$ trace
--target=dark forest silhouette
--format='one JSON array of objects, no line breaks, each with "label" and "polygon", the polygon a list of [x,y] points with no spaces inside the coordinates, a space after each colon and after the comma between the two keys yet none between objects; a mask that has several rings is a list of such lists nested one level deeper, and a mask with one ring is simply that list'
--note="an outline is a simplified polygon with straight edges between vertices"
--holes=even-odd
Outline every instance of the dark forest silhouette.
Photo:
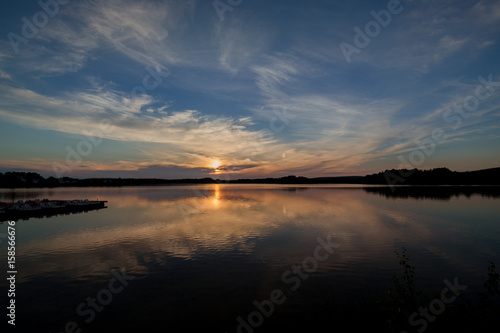
[{"label": "dark forest silhouette", "polygon": [[95,186],[132,186],[182,184],[240,183],[267,184],[344,184],[399,185],[500,185],[500,167],[482,170],[462,172],[452,171],[446,168],[439,168],[427,170],[411,169],[388,170],[371,175],[361,176],[323,177],[310,178],[292,175],[278,178],[266,178],[225,180],[209,178],[166,179],[150,178],[91,178],[81,179],[66,177],[57,178],[52,177],[45,178],[36,172],[12,172],[0,173],[0,188],[78,187]]}]

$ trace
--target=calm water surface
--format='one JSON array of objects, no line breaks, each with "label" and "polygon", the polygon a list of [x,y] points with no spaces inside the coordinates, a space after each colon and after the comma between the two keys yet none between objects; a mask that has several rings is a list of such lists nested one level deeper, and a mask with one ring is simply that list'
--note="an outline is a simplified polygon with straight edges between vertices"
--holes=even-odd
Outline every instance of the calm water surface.
[{"label": "calm water surface", "polygon": [[[406,247],[415,267],[418,287],[442,289],[444,279],[458,278],[472,292],[479,288],[489,260],[500,264],[500,195],[449,195],[433,189],[425,194],[391,196],[389,191],[351,186],[231,185],[104,188],[70,188],[19,190],[0,189],[0,201],[34,198],[108,200],[108,208],[84,213],[16,221],[17,248],[16,327],[18,332],[63,332],[69,322],[83,332],[139,331],[142,327],[171,332],[201,330],[217,332],[237,332],[238,317],[247,318],[256,308],[253,302],[268,300],[273,289],[282,291],[281,304],[275,306],[273,312],[255,332],[299,318],[305,309],[343,303],[379,295],[391,286],[390,276],[400,269],[394,252]],[[322,250],[323,261],[313,261],[319,238],[340,245],[330,254]],[[0,261],[5,272],[7,246],[5,238],[0,238]],[[300,267],[304,261],[308,271],[293,272],[293,266]],[[0,226],[0,236],[5,236],[7,225],[4,221]],[[115,275],[130,277],[121,284]],[[89,303],[94,297],[99,300],[93,309]],[[333,318],[342,314],[333,311],[327,315]],[[3,278],[0,286],[4,291],[7,286]]]}]

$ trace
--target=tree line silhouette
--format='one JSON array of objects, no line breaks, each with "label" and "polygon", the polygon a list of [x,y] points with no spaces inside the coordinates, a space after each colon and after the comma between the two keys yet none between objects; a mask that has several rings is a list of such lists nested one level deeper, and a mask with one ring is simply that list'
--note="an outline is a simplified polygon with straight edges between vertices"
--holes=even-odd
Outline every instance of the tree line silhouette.
[{"label": "tree line silhouette", "polygon": [[276,178],[265,178],[225,180],[209,178],[164,179],[154,178],[90,178],[82,179],[66,177],[56,178],[52,176],[45,178],[36,172],[10,172],[0,173],[0,188],[61,187],[109,186],[167,185],[172,184],[200,184],[221,183],[288,184],[337,184],[404,185],[500,185],[500,167],[488,169],[462,172],[452,171],[446,168],[439,168],[427,170],[412,169],[414,170],[400,169],[387,170],[374,174],[363,176],[320,177],[310,178],[292,175]]}]

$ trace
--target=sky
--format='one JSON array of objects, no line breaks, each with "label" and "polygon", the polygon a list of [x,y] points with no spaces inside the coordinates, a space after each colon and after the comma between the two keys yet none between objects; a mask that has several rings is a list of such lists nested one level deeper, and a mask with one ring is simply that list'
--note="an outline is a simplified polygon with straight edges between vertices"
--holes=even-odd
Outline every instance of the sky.
[{"label": "sky", "polygon": [[393,168],[447,168],[460,171],[500,167],[500,1],[417,1],[344,1],[184,0],[180,1],[102,0],[25,0],[1,3],[0,18],[0,171],[35,171],[45,176],[64,177],[217,178],[224,179],[296,176],[318,177],[369,174]]}]

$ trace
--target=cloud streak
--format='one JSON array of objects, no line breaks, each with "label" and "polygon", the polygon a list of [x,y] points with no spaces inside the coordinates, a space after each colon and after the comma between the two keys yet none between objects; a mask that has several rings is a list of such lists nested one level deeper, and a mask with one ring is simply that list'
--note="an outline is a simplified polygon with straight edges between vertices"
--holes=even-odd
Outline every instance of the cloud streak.
[{"label": "cloud streak", "polygon": [[[456,130],[449,131],[442,113],[474,92],[478,75],[498,77],[500,70],[494,51],[498,46],[500,8],[497,1],[468,1],[459,7],[450,2],[413,1],[404,3],[405,10],[348,65],[338,47],[339,43],[353,38],[353,27],[368,22],[371,10],[380,10],[386,3],[360,3],[319,7],[284,3],[279,6],[262,3],[249,3],[229,15],[221,22],[210,4],[197,1],[120,1],[85,1],[68,4],[16,55],[0,51],[0,127],[14,123],[47,136],[54,135],[71,145],[74,141],[85,137],[81,132],[96,130],[103,119],[111,121],[113,130],[102,135],[117,151],[103,159],[107,145],[81,163],[80,170],[91,170],[154,173],[157,167],[173,171],[175,167],[184,168],[187,174],[210,174],[207,168],[216,159],[221,160],[223,171],[238,176],[280,176],[293,173],[310,176],[336,174],[362,174],[398,166],[397,155],[407,153],[416,148],[415,140],[422,140],[438,127],[447,128],[447,139],[438,145],[452,148],[457,142],[482,143],[486,137],[496,140],[499,124],[498,95],[494,94]],[[22,146],[3,151],[4,160],[0,166],[4,168],[24,163],[26,167],[43,169],[53,161],[35,158],[27,153],[22,160]],[[148,66],[166,73],[158,85],[142,94],[132,93],[134,88],[143,85]],[[480,165],[493,155],[493,163],[500,162],[500,156],[485,153]],[[62,162],[66,152],[62,150],[57,161]],[[10,31],[13,27],[5,24],[2,31]],[[13,16],[20,17],[26,14],[16,12]]]}]

